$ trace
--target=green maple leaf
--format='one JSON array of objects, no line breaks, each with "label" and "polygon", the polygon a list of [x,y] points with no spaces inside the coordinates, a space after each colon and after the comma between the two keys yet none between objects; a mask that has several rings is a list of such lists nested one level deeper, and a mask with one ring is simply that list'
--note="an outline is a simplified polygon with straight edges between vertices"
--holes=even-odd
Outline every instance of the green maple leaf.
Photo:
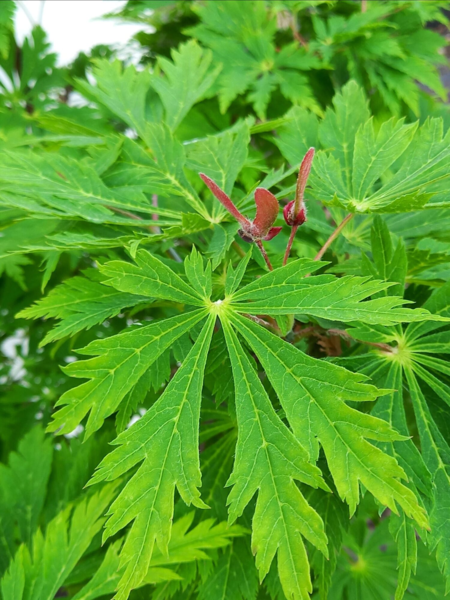
[{"label": "green maple leaf", "polygon": [[274,37],[276,29],[276,21],[261,2],[248,2],[244,4],[234,1],[223,3],[209,2],[194,7],[201,17],[202,23],[190,29],[189,33],[195,37],[212,50],[215,60],[223,66],[218,78],[218,92],[221,109],[224,113],[232,101],[238,96],[248,91],[247,99],[252,102],[255,112],[263,120],[274,89],[279,88],[284,96],[294,104],[300,104],[320,113],[320,109],[313,96],[308,80],[303,72],[320,66],[320,61],[295,43],[285,46],[277,52]]},{"label": "green maple leaf", "polygon": [[312,589],[306,552],[300,534],[327,555],[326,539],[322,521],[315,511],[309,506],[295,484],[295,479],[316,487],[326,487],[319,474],[319,470],[308,463],[306,452],[277,416],[257,376],[249,363],[235,334],[228,324],[224,323],[225,334],[232,364],[238,400],[237,413],[239,431],[236,452],[235,466],[228,482],[233,488],[228,499],[231,522],[242,514],[245,507],[258,490],[258,497],[252,525],[253,532],[252,541],[253,549],[257,554],[256,562],[262,580],[268,572],[274,556],[278,553],[279,574],[286,595],[296,598],[307,598]]},{"label": "green maple leaf", "polygon": [[[6,191],[2,195],[2,205],[23,209],[39,217],[76,218],[99,224],[103,223],[118,224],[126,226],[141,227],[150,225],[152,221],[148,218],[137,220],[124,215],[123,211],[139,211],[147,214],[155,211],[141,191],[127,190],[115,190],[107,187],[93,167],[81,162],[57,155],[43,156],[34,153],[22,152],[11,152],[4,155],[0,172],[0,179]],[[162,212],[173,217],[173,211]],[[169,220],[167,224],[173,224],[173,220]]]},{"label": "green maple leaf", "polygon": [[12,561],[8,571],[1,580],[0,584],[3,600],[28,600],[32,598],[39,598],[43,600],[52,600],[57,592],[74,568],[89,546],[96,533],[100,531],[104,520],[102,515],[113,497],[115,486],[105,486],[103,490],[89,498],[84,500],[74,507],[70,505],[56,516],[48,525],[45,534],[38,530],[33,538],[32,552],[26,545],[21,545]]},{"label": "green maple leaf", "polygon": [[[352,514],[359,500],[359,481],[385,505],[395,511],[397,503],[423,527],[428,522],[413,493],[399,481],[406,475],[396,461],[366,440],[392,441],[405,439],[383,421],[352,409],[345,402],[372,400],[380,393],[360,376],[307,356],[238,313],[266,310],[279,315],[293,309],[325,317],[337,298],[339,308],[349,321],[374,322],[373,312],[359,307],[375,303],[379,309],[376,323],[431,319],[427,310],[397,309],[398,301],[387,295],[361,303],[369,295],[386,291],[386,285],[353,278],[337,279],[330,275],[303,278],[322,264],[303,259],[269,273],[238,290],[251,254],[227,275],[225,286],[228,295],[223,300],[212,302],[211,270],[195,250],[184,264],[189,285],[156,257],[141,249],[136,256],[137,264],[114,260],[101,266],[103,283],[121,292],[168,300],[197,307],[181,315],[92,343],[83,352],[98,357],[74,363],[65,368],[72,375],[91,379],[86,383],[70,390],[59,401],[66,406],[56,413],[51,430],[71,431],[91,409],[86,428],[88,437],[114,411],[162,353],[197,324],[205,322],[195,342],[165,391],[139,422],[120,434],[115,443],[118,447],[102,461],[91,483],[119,478],[140,464],[111,507],[104,537],[110,536],[133,523],[120,554],[123,571],[117,598],[124,598],[144,580],[155,547],[164,552],[169,544],[175,487],[185,502],[205,509],[199,490],[201,479],[198,451],[200,403],[206,360],[217,316],[221,319],[234,378],[238,427],[237,453],[230,482],[230,520],[237,519],[258,489],[256,511],[253,520],[253,543],[261,578],[265,576],[277,551],[282,587],[295,598],[306,598],[311,586],[307,557],[300,534],[327,554],[323,523],[301,494],[293,480],[328,489],[314,465],[321,442],[339,493],[349,504]],[[237,337],[238,331],[257,354],[280,400],[292,431],[277,416]],[[302,415],[313,399],[312,412]],[[333,289],[334,295],[324,295],[324,290]],[[342,284],[346,293],[338,296]]]},{"label": "green maple leaf", "polygon": [[[0,488],[1,526],[11,531],[15,522],[18,526],[20,540],[29,544],[36,529],[47,491],[47,485],[50,474],[53,450],[49,439],[44,439],[44,433],[42,427],[36,426],[20,441],[17,452],[13,452],[9,455],[8,466],[0,464]],[[2,545],[8,547],[10,543],[9,536],[4,530]]]},{"label": "green maple leaf", "polygon": [[[334,100],[334,110],[329,109],[319,127],[319,138],[323,146],[331,150],[317,154],[310,180],[314,196],[333,206],[340,206],[351,212],[404,212],[422,208],[434,197],[445,192],[447,187],[446,181],[450,174],[450,164],[449,135],[443,135],[443,123],[441,119],[429,119],[419,128],[417,123],[407,124],[394,118],[384,122],[376,133],[363,92],[355,82],[349,82]],[[383,181],[383,176],[390,171],[392,176]],[[382,184],[374,187],[378,181]]]},{"label": "green maple leaf", "polygon": [[152,79],[152,85],[159,95],[166,111],[166,123],[172,129],[176,129],[193,105],[204,96],[216,79],[221,69],[221,65],[217,65],[211,70],[212,52],[203,50],[193,39],[186,44],[182,45],[178,50],[172,52],[173,63],[160,56],[157,63],[166,77],[156,77]]},{"label": "green maple leaf", "polygon": [[119,60],[112,62],[105,59],[96,61],[93,73],[97,85],[91,85],[79,78],[76,82],[77,88],[87,97],[106,107],[111,113],[117,116],[140,135],[145,132],[147,118],[146,99],[150,86],[151,76],[147,70],[138,72],[133,65],[123,68]]}]

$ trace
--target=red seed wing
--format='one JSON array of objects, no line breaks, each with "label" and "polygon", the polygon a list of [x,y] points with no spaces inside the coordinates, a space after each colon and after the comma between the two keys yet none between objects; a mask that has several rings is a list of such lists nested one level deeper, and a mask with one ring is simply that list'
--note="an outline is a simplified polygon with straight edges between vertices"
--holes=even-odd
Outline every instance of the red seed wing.
[{"label": "red seed wing", "polygon": [[272,227],[267,234],[263,239],[265,241],[269,241],[275,237],[281,232],[282,228],[283,227]]},{"label": "red seed wing", "polygon": [[221,203],[236,219],[241,225],[245,226],[249,226],[249,221],[240,212],[229,197],[213,180],[203,173],[198,173],[204,182],[210,190],[214,195]]},{"label": "red seed wing", "polygon": [[264,188],[257,188],[255,192],[255,200],[257,208],[256,216],[253,222],[253,228],[259,237],[264,238],[268,233],[270,229],[277,217],[279,210],[279,205],[277,200],[273,194]]},{"label": "red seed wing", "polygon": [[297,181],[296,190],[296,202],[298,207],[302,207],[301,206],[303,202],[304,194],[308,179],[311,169],[313,160],[314,158],[315,150],[312,146],[307,152],[304,157],[300,167]]}]

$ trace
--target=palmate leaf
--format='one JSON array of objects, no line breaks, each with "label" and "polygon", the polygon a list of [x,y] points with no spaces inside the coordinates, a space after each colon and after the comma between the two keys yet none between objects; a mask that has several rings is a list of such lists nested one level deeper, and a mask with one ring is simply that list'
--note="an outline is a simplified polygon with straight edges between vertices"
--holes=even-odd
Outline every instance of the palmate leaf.
[{"label": "palmate leaf", "polygon": [[424,460],[433,476],[434,490],[433,504],[430,514],[430,523],[431,529],[430,540],[431,548],[436,551],[436,556],[439,567],[446,578],[446,594],[450,588],[450,545],[449,541],[450,519],[450,475],[448,469],[448,457],[450,453],[450,448],[437,427],[431,415],[425,399],[412,369],[406,369],[406,377],[408,382],[420,435]]},{"label": "palmate leaf", "polygon": [[[12,530],[15,523],[18,527],[19,537],[21,541],[29,544],[36,529],[47,491],[47,486],[51,468],[53,451],[50,439],[44,439],[44,430],[37,425],[23,437],[18,446],[18,452],[13,452],[9,455],[8,466],[0,464],[0,502],[2,526]],[[2,556],[8,545],[8,540],[1,535],[0,552]],[[1,560],[0,564],[5,561]]]},{"label": "palmate leaf", "polygon": [[178,126],[194,104],[202,98],[214,82],[221,69],[221,65],[215,65],[211,69],[212,55],[210,51],[202,49],[194,40],[180,46],[178,50],[172,50],[172,62],[162,57],[158,57],[158,64],[166,77],[153,77],[152,85],[159,95],[166,111],[166,123],[173,131]]},{"label": "palmate leaf", "polygon": [[250,1],[243,4],[233,0],[219,4],[209,1],[201,5],[195,5],[195,9],[200,15],[201,23],[187,31],[212,50],[215,61],[223,66],[217,80],[218,93],[221,111],[225,112],[232,101],[238,96],[248,91],[247,98],[260,118],[264,119],[268,104],[275,89],[279,88],[284,96],[293,103],[301,104],[320,113],[320,109],[313,96],[308,80],[303,73],[320,65],[320,61],[295,43],[276,49],[274,37],[277,27],[275,15],[266,10],[266,6],[259,2]]},{"label": "palmate leaf", "polygon": [[[89,437],[114,410],[165,350],[207,317],[207,322],[167,388],[142,419],[120,434],[115,443],[118,447],[102,461],[91,483],[118,478],[140,465],[110,508],[105,538],[132,524],[119,559],[123,571],[117,598],[124,599],[145,577],[155,547],[164,552],[169,544],[175,487],[186,503],[205,508],[199,492],[198,422],[205,366],[216,317],[222,322],[234,377],[238,430],[236,459],[229,483],[234,486],[229,498],[231,520],[238,518],[257,491],[256,511],[253,520],[253,544],[261,577],[265,576],[278,551],[278,569],[285,592],[299,599],[306,598],[311,588],[307,556],[300,534],[326,554],[326,539],[321,519],[303,498],[294,480],[327,489],[317,468],[308,462],[317,460],[319,437],[341,496],[349,502],[352,513],[359,501],[359,480],[385,505],[396,511],[396,502],[424,527],[427,520],[413,493],[399,482],[405,474],[394,459],[368,443],[365,438],[383,441],[404,439],[385,422],[350,408],[345,401],[373,400],[379,392],[361,377],[304,355],[237,312],[253,312],[259,298],[272,297],[274,306],[282,288],[300,306],[315,290],[343,282],[329,275],[303,278],[322,265],[304,258],[267,274],[235,292],[250,256],[226,279],[226,289],[231,295],[222,300],[211,302],[211,270],[195,249],[184,264],[188,284],[155,256],[141,249],[136,256],[136,264],[115,260],[100,267],[104,283],[124,293],[135,293],[193,306],[196,310],[105,339],[92,342],[83,352],[98,357],[66,366],[70,374],[92,380],[68,391],[59,401],[68,405],[57,413],[50,429],[69,431],[92,409],[85,431]],[[279,419],[234,330],[241,334],[262,363],[285,411],[292,431]],[[348,284],[347,319],[373,320],[358,307],[375,301],[355,302],[387,287],[376,282],[360,293],[360,279],[344,278]],[[387,304],[381,322],[413,318],[415,311],[389,310],[389,296],[378,300]],[[312,408],[309,394],[314,394],[314,419],[304,412]],[[418,319],[430,319],[428,311],[419,312]],[[298,395],[303,394],[303,413]]]},{"label": "palmate leaf", "polygon": [[278,269],[267,274],[240,290],[232,296],[230,305],[239,312],[250,312],[254,314],[282,315],[287,314],[306,314],[316,317],[347,322],[358,321],[374,324],[390,324],[396,322],[432,319],[441,320],[440,316],[433,316],[423,309],[397,308],[405,301],[400,298],[392,296],[365,301],[368,297],[387,289],[391,284],[366,278],[348,276],[337,279],[324,274],[310,279],[304,279],[305,269],[314,270],[320,268],[320,262],[299,260],[291,263],[284,269]]},{"label": "palmate leaf", "polygon": [[[450,552],[449,545],[450,506],[448,502],[450,490],[450,476],[448,468],[450,448],[430,407],[434,393],[448,406],[450,402],[450,389],[445,376],[449,374],[448,364],[435,355],[450,354],[450,345],[448,341],[448,328],[439,332],[445,324],[431,321],[411,324],[403,331],[398,327],[388,329],[381,327],[358,331],[370,342],[386,342],[393,344],[392,351],[382,352],[373,350],[357,359],[358,370],[371,376],[375,384],[394,391],[379,399],[372,412],[389,423],[404,435],[409,435],[403,400],[403,386],[407,388],[411,399],[420,439],[421,453],[412,442],[382,444],[383,450],[395,457],[406,472],[411,482],[423,494],[423,502],[430,514],[430,531],[428,538],[430,549],[435,549],[439,567],[449,583],[450,574],[448,557]],[[393,532],[398,540],[399,579],[396,595],[397,600],[402,598],[415,566],[416,543],[410,526],[400,514],[400,522],[393,526]],[[435,314],[446,317],[450,314],[449,298],[450,284],[447,283],[432,294],[424,306]],[[384,272],[390,261],[389,254],[390,239],[374,236],[373,240],[378,249],[378,268]],[[379,223],[374,223],[374,231],[382,231]]]},{"label": "palmate leaf", "polygon": [[[134,188],[140,193],[144,192],[166,196],[174,196],[183,198],[183,202],[205,218],[209,219],[209,213],[185,175],[184,170],[186,162],[185,148],[174,136],[170,129],[164,123],[148,123],[146,127],[144,141],[154,156],[152,156],[134,140],[125,140],[123,146],[120,159],[105,175],[104,180],[107,185],[120,190]],[[172,216],[175,211],[169,211]],[[136,206],[134,210],[140,210]],[[161,214],[165,214],[164,209]]]},{"label": "palmate leaf", "polygon": [[397,543],[397,562],[398,576],[395,600],[401,600],[407,590],[412,574],[416,574],[417,564],[417,545],[416,532],[413,523],[407,519],[403,512],[398,516],[392,516],[390,520],[390,531]]},{"label": "palmate leaf", "polygon": [[[202,172],[215,181],[220,188],[230,195],[237,177],[244,165],[248,154],[248,146],[250,139],[250,132],[248,124],[243,121],[224,133],[217,136],[210,136],[206,139],[191,143],[186,147],[187,159],[186,167],[197,173]],[[213,211],[215,215],[223,216],[226,212],[220,204],[215,202],[213,206]]]},{"label": "palmate leaf", "polygon": [[97,86],[89,85],[85,80],[76,80],[76,87],[87,97],[106,107],[140,135],[144,133],[147,121],[146,99],[150,86],[151,76],[149,72],[145,70],[138,72],[132,64],[123,70],[122,63],[118,60],[111,62],[105,59],[96,61],[93,71]]},{"label": "palmate leaf", "polygon": [[310,548],[310,556],[311,566],[315,576],[314,587],[318,589],[320,600],[327,600],[332,577],[337,565],[337,561],[341,548],[343,538],[343,534],[347,529],[350,522],[346,513],[345,506],[340,500],[337,494],[333,493],[327,493],[320,489],[313,489],[309,488],[305,493],[305,497],[322,518],[328,540],[329,557],[328,559],[319,551],[315,548]]},{"label": "palmate leaf", "polygon": [[[428,119],[419,129],[418,124],[404,124],[402,120],[392,119],[383,123],[376,133],[363,92],[355,82],[349,82],[334,99],[334,110],[328,109],[325,119],[319,124],[319,138],[326,151],[319,153],[315,159],[310,180],[314,197],[328,204],[343,207],[352,212],[404,212],[423,208],[433,196],[445,193],[447,188],[446,180],[450,177],[450,155],[449,134],[444,135],[442,119]],[[391,170],[392,176],[386,182],[382,177]],[[374,187],[381,179],[381,185]]]},{"label": "palmate leaf", "polygon": [[[361,517],[351,524],[349,535],[345,535],[344,540],[345,551],[341,553],[328,597],[333,600],[339,600],[343,598],[362,598],[372,600],[392,600],[394,596],[395,583],[398,578],[395,562],[395,554],[396,550],[394,541],[389,534],[390,524],[388,519],[383,519],[374,530],[367,529]],[[436,565],[427,548],[419,540],[418,545],[418,564],[417,575],[412,575],[406,597],[433,600],[439,598],[444,598],[445,590],[442,579]]]},{"label": "palmate leaf", "polygon": [[70,433],[91,410],[86,426],[87,437],[100,428],[105,418],[116,411],[121,401],[163,352],[172,346],[175,340],[187,332],[207,315],[206,310],[197,310],[128,332],[124,332],[104,340],[95,340],[78,353],[97,356],[85,361],[74,362],[65,367],[64,371],[74,377],[90,378],[90,381],[68,391],[57,401],[57,406],[63,406],[54,416],[47,430],[61,433]]},{"label": "palmate leaf", "polygon": [[[372,412],[373,415],[385,420],[398,431],[405,436],[409,434],[403,402],[402,368],[397,364],[390,362],[384,363],[377,360],[370,364],[362,371],[371,376],[375,384],[388,386],[393,391],[378,400]],[[398,516],[392,515],[390,520],[389,529],[397,543],[397,563],[398,575],[395,599],[401,600],[407,590],[412,574],[416,572],[417,564],[417,545],[415,524],[407,518],[403,511],[400,511]],[[408,439],[403,442],[378,442],[379,447],[388,454],[394,457],[406,473],[411,484],[426,496],[430,496],[432,492],[431,475],[421,454],[412,440]]]},{"label": "palmate leaf", "polygon": [[[142,581],[141,585],[153,584],[182,579],[175,571],[168,567],[191,562],[208,559],[208,550],[216,548],[231,546],[230,542],[235,537],[243,534],[243,529],[236,525],[229,528],[225,522],[214,524],[214,519],[206,519],[191,529],[194,513],[192,511],[176,521],[173,525],[167,555],[162,554],[157,548],[154,553],[147,573]],[[120,549],[123,539],[110,545],[100,567],[91,580],[74,596],[74,600],[90,600],[108,594],[113,594],[123,573],[120,567]]]},{"label": "palmate leaf", "polygon": [[223,600],[254,600],[258,592],[258,585],[257,572],[254,567],[254,560],[248,544],[245,539],[237,539],[221,553],[213,571],[206,581],[200,585],[198,600],[209,600],[212,598],[220,598]]},{"label": "palmate leaf", "polygon": [[277,136],[273,138],[273,142],[277,145],[282,154],[291,165],[300,164],[307,150],[312,147],[317,147],[318,143],[318,120],[316,116],[312,114],[304,108],[294,106],[286,115],[287,122],[277,129]]},{"label": "palmate leaf", "polygon": [[[168,267],[155,256],[144,250],[139,250],[135,258],[136,265],[122,261],[111,261],[100,267],[102,274],[106,277],[105,284],[126,293],[136,293],[155,298],[164,298],[175,302],[197,306],[205,306],[197,287],[190,286],[186,283]],[[185,262],[188,266],[193,259],[197,254],[195,250],[192,257]]]},{"label": "palmate leaf", "polygon": [[[147,226],[154,223],[149,219],[136,220],[120,213],[120,211],[140,211],[146,213],[163,213],[173,216],[173,212],[153,208],[142,192],[131,189],[114,190],[107,187],[91,165],[51,153],[44,157],[35,153],[19,152],[4,153],[0,173],[0,182],[4,185],[0,201],[2,205],[24,209],[40,216],[57,216],[61,218],[74,217],[96,223],[112,223],[136,227]],[[115,208],[120,214],[114,213]]]}]

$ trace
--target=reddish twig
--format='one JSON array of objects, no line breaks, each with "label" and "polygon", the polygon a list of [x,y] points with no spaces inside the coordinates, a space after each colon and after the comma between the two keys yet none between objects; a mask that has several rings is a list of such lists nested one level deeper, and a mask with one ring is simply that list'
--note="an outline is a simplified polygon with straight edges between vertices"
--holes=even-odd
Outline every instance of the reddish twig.
[{"label": "reddish twig", "polygon": [[256,240],[255,242],[258,247],[259,248],[264,259],[270,271],[273,271],[273,267],[261,241],[262,240]]},{"label": "reddish twig", "polygon": [[320,260],[327,250],[332,243],[344,228],[349,221],[354,217],[354,213],[349,213],[337,227],[333,232],[314,258],[315,262],[316,261]]}]

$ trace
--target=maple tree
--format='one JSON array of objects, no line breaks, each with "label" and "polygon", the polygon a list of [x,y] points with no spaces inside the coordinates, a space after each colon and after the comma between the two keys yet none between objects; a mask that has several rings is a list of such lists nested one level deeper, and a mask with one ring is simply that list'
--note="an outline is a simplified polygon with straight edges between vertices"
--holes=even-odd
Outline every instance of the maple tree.
[{"label": "maple tree", "polygon": [[138,65],[112,48],[98,48],[60,69],[40,27],[19,47],[13,36],[14,2],[0,3],[0,63],[13,84],[0,92],[0,278],[3,395],[0,400],[0,599],[5,600],[190,598],[244,600],[441,598],[450,586],[449,362],[450,154],[447,111],[437,70],[444,38],[424,26],[432,21],[447,25],[441,2],[146,2],[138,0],[107,17],[153,24],[154,31],[136,36],[144,51]]}]

